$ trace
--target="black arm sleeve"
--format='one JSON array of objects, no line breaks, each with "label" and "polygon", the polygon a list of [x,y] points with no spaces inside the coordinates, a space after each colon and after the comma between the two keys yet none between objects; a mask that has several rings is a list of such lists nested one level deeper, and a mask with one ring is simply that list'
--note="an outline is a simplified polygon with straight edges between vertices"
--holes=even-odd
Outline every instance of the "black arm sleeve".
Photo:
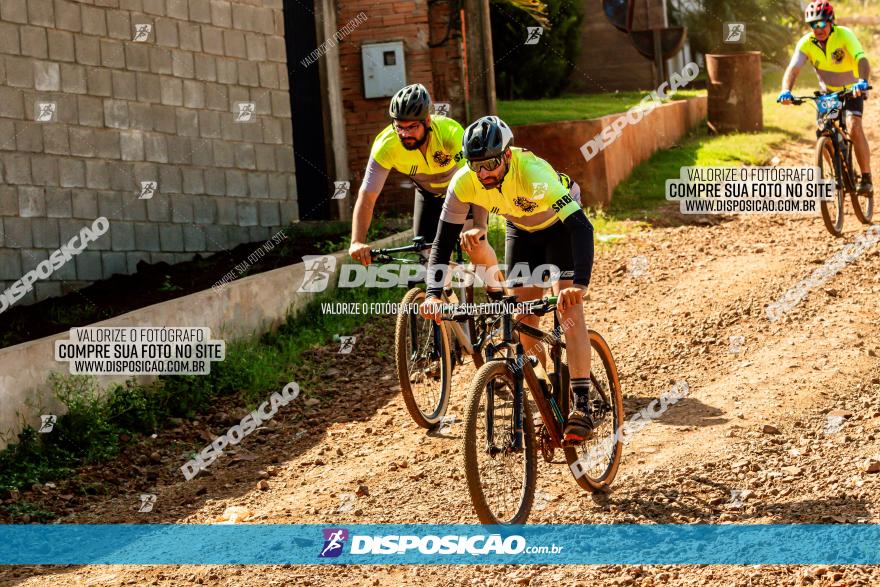
[{"label": "black arm sleeve", "polygon": [[[440,297],[448,270],[448,263],[454,249],[455,243],[464,225],[450,223],[444,220],[440,220],[434,242],[432,246],[426,278],[427,282],[427,297],[433,296]],[[445,267],[441,270],[434,269],[439,263]]]},{"label": "black arm sleeve", "polygon": [[574,265],[574,284],[588,286],[590,281],[591,274],[594,258],[594,248],[593,229],[592,225],[581,209],[566,218],[563,222],[569,231]]}]

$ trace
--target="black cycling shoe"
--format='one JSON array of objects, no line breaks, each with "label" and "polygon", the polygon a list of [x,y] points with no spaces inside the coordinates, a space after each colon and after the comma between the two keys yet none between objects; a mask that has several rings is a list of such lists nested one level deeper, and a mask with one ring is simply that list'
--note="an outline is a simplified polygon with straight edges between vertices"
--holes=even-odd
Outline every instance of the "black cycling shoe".
[{"label": "black cycling shoe", "polygon": [[589,439],[593,436],[593,431],[594,425],[590,415],[576,409],[568,415],[564,431],[564,442],[571,444],[576,444]]},{"label": "black cycling shoe", "polygon": [[871,180],[866,181],[863,179],[860,183],[858,187],[858,193],[862,195],[871,195],[873,192],[873,188]]}]

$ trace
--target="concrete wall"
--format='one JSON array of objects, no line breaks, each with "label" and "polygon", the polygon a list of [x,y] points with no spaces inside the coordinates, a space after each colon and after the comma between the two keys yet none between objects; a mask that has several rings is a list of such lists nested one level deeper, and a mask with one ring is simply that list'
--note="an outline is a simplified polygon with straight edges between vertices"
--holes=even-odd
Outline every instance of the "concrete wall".
[{"label": "concrete wall", "polygon": [[[0,292],[6,288],[100,215],[110,219],[110,238],[101,239],[19,303],[58,295],[117,273],[133,273],[139,260],[179,262],[201,252],[218,251],[243,242],[260,241],[297,216],[288,86],[281,0],[3,0],[0,4]],[[233,114],[236,102],[255,102],[257,115],[254,123],[234,123]],[[36,102],[55,102],[56,116],[53,122],[35,122]],[[139,199],[141,181],[158,181],[158,192],[151,200]],[[145,41],[134,40],[137,24],[153,26]]]},{"label": "concrete wall", "polygon": [[592,120],[518,126],[514,128],[515,144],[532,150],[553,165],[555,169],[569,174],[581,187],[584,204],[606,207],[610,205],[614,188],[629,175],[636,165],[647,159],[657,150],[667,148],[674,144],[690,130],[696,127],[707,116],[707,100],[704,96],[686,100],[674,101],[658,107],[637,124],[625,126],[620,137],[588,162],[579,149],[623,114],[615,114]]},{"label": "concrete wall", "polygon": [[[282,324],[290,312],[297,313],[316,295],[296,292],[302,283],[305,270],[304,264],[300,263],[232,282],[218,291],[207,290],[137,310],[90,326],[120,326],[210,327],[212,339],[222,339],[228,342],[261,334]],[[41,414],[62,414],[62,406],[53,396],[47,382],[50,372],[67,373],[67,364],[54,361],[54,340],[69,340],[69,332],[0,349],[0,450],[15,439],[26,423],[38,429]],[[373,248],[402,245],[412,237],[411,229],[375,242]],[[101,387],[123,382],[130,377],[120,376],[98,376]],[[339,264],[349,259],[346,252],[333,254]],[[335,280],[331,279],[330,286],[335,287]],[[142,382],[153,377],[141,377]]]}]

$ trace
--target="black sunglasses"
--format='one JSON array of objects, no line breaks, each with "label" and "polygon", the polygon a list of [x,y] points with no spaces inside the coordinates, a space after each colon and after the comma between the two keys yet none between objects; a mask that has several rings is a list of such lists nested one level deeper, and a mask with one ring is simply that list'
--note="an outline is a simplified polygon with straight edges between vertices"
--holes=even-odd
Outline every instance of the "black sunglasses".
[{"label": "black sunglasses", "polygon": [[478,172],[483,169],[490,171],[497,169],[503,161],[503,155],[493,158],[482,160],[468,160],[468,165],[471,170],[475,172]]}]

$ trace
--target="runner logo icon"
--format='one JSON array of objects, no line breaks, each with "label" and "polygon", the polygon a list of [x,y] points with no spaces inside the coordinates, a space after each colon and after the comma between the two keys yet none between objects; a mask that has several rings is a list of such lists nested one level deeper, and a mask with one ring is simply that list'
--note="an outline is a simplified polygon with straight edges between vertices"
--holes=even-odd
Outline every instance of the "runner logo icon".
[{"label": "runner logo icon", "polygon": [[329,283],[330,277],[336,270],[336,259],[332,256],[326,255],[322,256],[306,255],[303,258],[305,272],[302,284],[297,291],[301,293],[305,292],[314,293],[324,291]]},{"label": "runner logo icon", "polygon": [[525,43],[527,45],[534,45],[538,43],[542,35],[543,31],[543,27],[527,27],[528,34]]},{"label": "runner logo icon", "polygon": [[349,536],[348,530],[339,528],[322,529],[324,539],[322,551],[319,554],[319,558],[335,558],[342,554],[344,545]]}]

